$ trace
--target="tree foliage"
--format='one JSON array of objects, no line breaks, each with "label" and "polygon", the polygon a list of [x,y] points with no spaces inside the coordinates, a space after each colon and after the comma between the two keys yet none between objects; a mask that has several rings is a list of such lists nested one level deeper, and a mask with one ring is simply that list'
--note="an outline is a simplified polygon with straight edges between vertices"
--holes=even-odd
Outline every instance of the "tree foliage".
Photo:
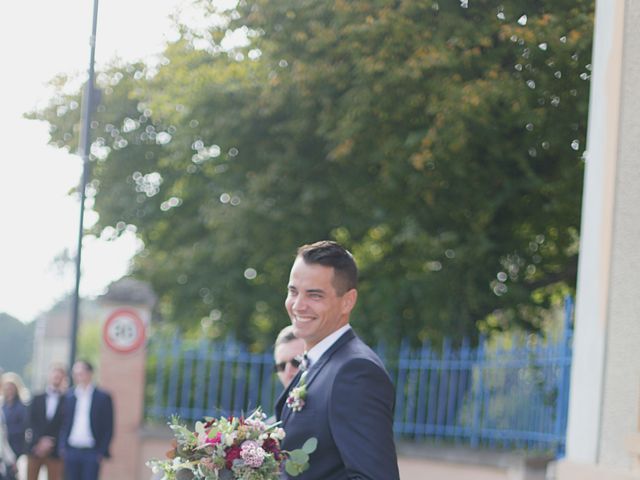
[{"label": "tree foliage", "polygon": [[0,368],[6,372],[11,371],[18,373],[24,379],[30,359],[33,348],[33,323],[25,324],[11,315],[4,313],[0,313],[0,330],[2,333],[0,336]]},{"label": "tree foliage", "polygon": [[[361,268],[360,302],[353,323],[371,339],[407,336],[417,339],[477,333],[478,327],[503,328],[518,324],[535,329],[552,302],[575,287],[583,162],[581,156],[586,136],[593,2],[587,0],[471,2],[337,0],[333,1],[242,0],[233,10],[215,13],[226,20],[204,31],[183,26],[181,39],[167,46],[159,69],[140,64],[115,65],[98,77],[103,96],[94,123],[92,195],[100,220],[93,230],[107,239],[133,228],[146,245],[135,261],[135,274],[151,282],[160,296],[163,316],[171,321],[218,335],[230,332],[258,344],[270,343],[275,331],[286,323],[283,301],[288,272],[297,245],[323,238],[334,238],[353,250]],[[78,93],[64,93],[68,79],[60,78],[60,93],[47,108],[33,115],[50,123],[53,144],[75,149],[79,118]],[[229,47],[230,37],[243,39]]]}]

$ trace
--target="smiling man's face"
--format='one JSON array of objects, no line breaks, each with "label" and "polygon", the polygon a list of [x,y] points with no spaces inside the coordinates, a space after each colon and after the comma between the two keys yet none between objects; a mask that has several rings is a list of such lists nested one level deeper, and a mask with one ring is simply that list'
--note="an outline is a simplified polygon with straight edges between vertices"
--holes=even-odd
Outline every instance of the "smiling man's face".
[{"label": "smiling man's face", "polygon": [[291,270],[285,306],[292,323],[295,335],[304,340],[307,350],[311,348],[332,333],[348,323],[349,315],[355,304],[357,293],[355,289],[349,290],[339,297],[333,284],[334,271],[333,267],[306,263],[301,257],[297,257]]}]

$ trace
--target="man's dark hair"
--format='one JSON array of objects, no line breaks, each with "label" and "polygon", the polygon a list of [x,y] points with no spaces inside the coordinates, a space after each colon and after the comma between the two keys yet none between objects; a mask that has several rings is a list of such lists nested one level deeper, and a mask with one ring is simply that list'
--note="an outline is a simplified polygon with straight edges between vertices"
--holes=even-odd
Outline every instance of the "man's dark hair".
[{"label": "man's dark hair", "polygon": [[292,325],[288,325],[281,330],[277,337],[275,342],[274,347],[277,347],[282,344],[285,344],[297,339],[296,335],[294,334]]},{"label": "man's dark hair", "polygon": [[320,241],[315,243],[301,246],[297,251],[297,255],[301,257],[307,264],[317,264],[334,268],[333,286],[340,297],[350,290],[357,288],[358,276],[358,272],[356,264],[352,254],[341,245],[333,241]]},{"label": "man's dark hair", "polygon": [[88,371],[92,373],[94,372],[94,368],[92,364],[88,361],[84,359],[81,359],[77,360],[77,363],[82,364],[85,368]]}]

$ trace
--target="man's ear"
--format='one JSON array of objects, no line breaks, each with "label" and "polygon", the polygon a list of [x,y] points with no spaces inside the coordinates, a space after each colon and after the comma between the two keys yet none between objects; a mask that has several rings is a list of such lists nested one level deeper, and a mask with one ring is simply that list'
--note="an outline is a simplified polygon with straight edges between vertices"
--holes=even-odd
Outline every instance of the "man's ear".
[{"label": "man's ear", "polygon": [[357,290],[354,288],[344,294],[342,298],[342,314],[348,314],[352,311],[356,304],[357,298]]}]

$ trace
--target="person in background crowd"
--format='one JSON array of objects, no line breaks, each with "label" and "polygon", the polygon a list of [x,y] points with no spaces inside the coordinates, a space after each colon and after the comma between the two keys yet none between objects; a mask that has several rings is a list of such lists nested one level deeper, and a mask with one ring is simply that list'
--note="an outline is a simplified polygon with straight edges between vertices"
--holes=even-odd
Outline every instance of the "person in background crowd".
[{"label": "person in background crowd", "polygon": [[64,469],[67,480],[98,480],[100,466],[103,460],[110,457],[109,449],[113,434],[113,404],[111,395],[93,384],[93,367],[88,361],[80,360],[73,365],[72,374],[75,387],[65,397],[64,404],[63,425],[60,436],[59,451],[64,463]]},{"label": "person in background crowd", "polygon": [[61,365],[55,364],[50,367],[47,386],[44,392],[34,396],[29,409],[29,427],[31,431],[28,453],[27,480],[37,480],[42,466],[46,466],[48,480],[62,480],[63,464],[58,454],[57,449],[63,418],[64,396],[67,386],[67,378],[66,369]]},{"label": "person in background crowd", "polygon": [[282,385],[286,388],[297,373],[301,364],[304,351],[304,341],[294,335],[292,325],[288,325],[280,331],[275,342],[274,350],[275,370]]},{"label": "person in background crowd", "polygon": [[2,389],[4,399],[2,409],[6,424],[9,443],[17,459],[26,452],[26,445],[25,436],[28,425],[28,410],[26,406],[29,400],[29,394],[21,378],[17,373],[11,372],[7,372],[2,375]]},{"label": "person in background crowd", "polygon": [[[16,464],[15,466],[16,459],[15,455],[9,444],[8,439],[7,429],[2,409],[0,407],[0,480],[7,480],[13,478],[16,472]],[[2,377],[3,371],[0,367],[0,395],[2,391]],[[0,398],[0,405],[2,405],[3,398]]]}]

